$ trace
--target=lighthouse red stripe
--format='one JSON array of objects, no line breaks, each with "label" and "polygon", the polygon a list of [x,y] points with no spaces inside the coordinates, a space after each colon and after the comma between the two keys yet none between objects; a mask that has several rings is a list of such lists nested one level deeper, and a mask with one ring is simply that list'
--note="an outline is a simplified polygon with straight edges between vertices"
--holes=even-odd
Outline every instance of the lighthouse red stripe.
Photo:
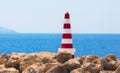
[{"label": "lighthouse red stripe", "polygon": [[72,58],[74,58],[74,55],[72,55]]},{"label": "lighthouse red stripe", "polygon": [[71,39],[72,38],[72,34],[63,34],[62,37],[63,38]]},{"label": "lighthouse red stripe", "polygon": [[69,19],[70,18],[69,13],[66,13],[64,17],[65,19]]},{"label": "lighthouse red stripe", "polygon": [[61,48],[73,48],[73,45],[71,44],[63,44],[62,43]]},{"label": "lighthouse red stripe", "polygon": [[71,27],[69,23],[65,23],[63,28],[66,29],[70,29]]}]

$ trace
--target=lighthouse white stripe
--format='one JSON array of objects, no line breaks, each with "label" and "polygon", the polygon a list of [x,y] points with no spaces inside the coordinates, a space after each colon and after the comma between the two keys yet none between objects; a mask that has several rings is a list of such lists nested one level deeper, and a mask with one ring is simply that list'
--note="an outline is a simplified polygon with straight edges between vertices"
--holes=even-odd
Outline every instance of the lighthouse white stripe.
[{"label": "lighthouse white stripe", "polygon": [[72,39],[62,39],[62,44],[72,44]]},{"label": "lighthouse white stripe", "polygon": [[70,23],[70,20],[69,19],[65,19],[65,23]]},{"label": "lighthouse white stripe", "polygon": [[67,33],[67,34],[71,33],[71,29],[63,29],[63,33]]},{"label": "lighthouse white stripe", "polygon": [[61,52],[71,53],[73,56],[75,52],[75,48],[59,48],[58,51]]}]

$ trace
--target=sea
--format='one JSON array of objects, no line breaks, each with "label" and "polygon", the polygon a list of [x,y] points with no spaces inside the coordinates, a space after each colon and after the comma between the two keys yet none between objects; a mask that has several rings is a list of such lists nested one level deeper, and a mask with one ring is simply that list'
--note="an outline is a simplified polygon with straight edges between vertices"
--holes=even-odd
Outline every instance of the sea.
[{"label": "sea", "polygon": [[[5,53],[9,54],[14,53],[27,53],[44,52],[52,52],[56,53],[58,52],[58,48],[60,48],[61,44],[61,40],[62,34],[0,34],[0,54]],[[76,47],[75,57],[90,55],[97,55],[101,57],[105,57],[108,54],[112,54],[116,55],[117,58],[120,59],[120,34],[74,34],[72,35],[73,41],[73,45],[75,49]]]}]

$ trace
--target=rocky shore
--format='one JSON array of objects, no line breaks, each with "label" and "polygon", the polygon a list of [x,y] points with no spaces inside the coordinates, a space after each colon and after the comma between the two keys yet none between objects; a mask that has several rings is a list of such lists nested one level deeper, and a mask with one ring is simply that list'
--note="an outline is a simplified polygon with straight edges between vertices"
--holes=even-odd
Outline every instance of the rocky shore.
[{"label": "rocky shore", "polygon": [[71,54],[69,53],[58,53],[58,54],[46,52],[41,52],[39,53],[26,54],[24,53],[16,53],[10,54],[10,55],[5,53],[0,55],[0,73],[120,73],[120,62],[116,57],[115,55],[111,54],[110,54],[103,58],[99,57],[95,55],[83,56],[78,57],[74,59],[71,58]]}]

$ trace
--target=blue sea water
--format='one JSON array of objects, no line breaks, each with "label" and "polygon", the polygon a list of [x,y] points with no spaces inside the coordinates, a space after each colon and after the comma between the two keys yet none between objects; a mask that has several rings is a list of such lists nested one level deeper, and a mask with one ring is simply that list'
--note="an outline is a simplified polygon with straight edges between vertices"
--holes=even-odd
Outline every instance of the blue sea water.
[{"label": "blue sea water", "polygon": [[[61,44],[61,34],[0,34],[0,53],[6,52],[6,53],[10,54],[14,52],[27,53],[40,52],[54,52],[56,53]],[[74,48],[76,48],[75,56],[78,57],[78,56],[89,55],[97,55],[101,57],[105,57],[108,54],[115,54],[120,60],[120,34],[73,34],[73,42]]]}]

